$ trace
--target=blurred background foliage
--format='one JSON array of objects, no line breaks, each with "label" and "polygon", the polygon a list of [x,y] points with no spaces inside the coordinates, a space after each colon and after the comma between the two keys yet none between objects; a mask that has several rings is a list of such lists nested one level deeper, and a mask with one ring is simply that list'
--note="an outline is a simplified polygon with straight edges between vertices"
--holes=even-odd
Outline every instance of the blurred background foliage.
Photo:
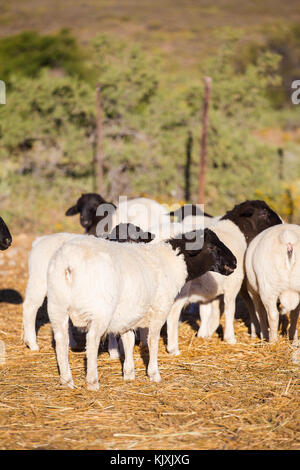
[{"label": "blurred background foliage", "polygon": [[[207,39],[207,51],[189,50],[188,46],[197,36],[195,26],[172,35],[168,27],[152,21],[148,29],[153,36],[150,43],[121,28],[123,34],[116,34],[113,25],[103,33],[93,33],[83,40],[72,30],[64,28],[54,32],[41,33],[36,29],[15,32],[0,38],[0,78],[7,83],[7,104],[0,107],[0,213],[17,230],[30,231],[79,230],[78,222],[64,216],[64,211],[84,192],[91,192],[95,189],[94,166],[96,128],[96,84],[100,80],[103,111],[103,137],[105,198],[116,201],[119,194],[131,196],[148,196],[167,203],[196,202],[199,159],[204,75],[212,76],[212,90],[209,120],[206,211],[217,215],[248,198],[264,198],[288,221],[300,222],[300,122],[299,107],[291,105],[291,82],[300,77],[300,23],[286,23],[275,20],[251,34],[247,28],[225,25],[211,32]],[[177,64],[174,55],[186,43],[186,63]],[[2,24],[10,24],[9,9],[2,19]],[[119,24],[128,24],[132,17],[125,15]],[[158,36],[163,43],[161,48],[155,46]],[[190,176],[187,189],[187,164]],[[191,154],[190,162],[187,147]]]}]

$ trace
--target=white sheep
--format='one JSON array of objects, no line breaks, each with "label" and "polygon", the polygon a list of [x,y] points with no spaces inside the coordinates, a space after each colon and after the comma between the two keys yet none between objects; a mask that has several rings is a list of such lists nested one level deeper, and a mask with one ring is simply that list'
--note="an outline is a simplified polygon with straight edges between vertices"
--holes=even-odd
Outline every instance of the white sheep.
[{"label": "white sheep", "polygon": [[107,241],[91,237],[79,236],[65,243],[56,251],[49,264],[47,289],[48,295],[48,312],[55,338],[57,358],[60,372],[61,383],[73,388],[73,380],[68,361],[68,322],[69,316],[75,326],[87,329],[87,387],[92,390],[98,390],[97,354],[100,340],[105,333],[121,333],[125,354],[124,371],[124,380],[134,379],[133,347],[134,343],[134,330],[139,327],[149,327],[148,344],[150,358],[147,371],[150,379],[156,382],[161,380],[158,368],[157,359],[159,335],[175,297],[186,281],[202,274],[209,269],[228,274],[232,272],[236,265],[236,258],[220,241],[212,231],[198,232],[204,246],[193,246],[186,249],[186,238],[155,244],[114,244]]},{"label": "white sheep", "polygon": [[241,286],[244,276],[243,264],[244,260],[244,255],[247,247],[245,237],[237,226],[229,220],[221,220],[212,229],[223,243],[228,246],[237,259],[237,267],[232,275],[227,277],[215,272],[208,272],[202,276],[187,283],[177,297],[173,305],[167,320],[167,326],[168,344],[167,349],[170,354],[179,355],[178,336],[178,326],[180,314],[184,306],[188,303],[200,302],[201,320],[201,325],[197,335],[200,337],[207,337],[211,335],[211,330],[209,330],[209,322],[211,315],[211,306],[210,302],[214,300],[219,296],[224,294],[225,315],[225,329],[224,338],[227,342],[232,344],[236,342],[233,325],[235,310],[235,300]]},{"label": "white sheep", "polygon": [[[259,316],[263,338],[268,339],[272,342],[276,342],[278,337],[279,312],[277,306],[278,300],[282,306],[281,313],[285,314],[291,311],[290,316],[291,323],[289,331],[289,337],[297,342],[297,331],[296,327],[300,306],[300,226],[292,224],[282,224],[270,228],[264,231],[254,238],[247,250],[245,261],[248,289],[250,295],[253,301],[257,315]],[[267,318],[270,331],[268,332]]]},{"label": "white sheep", "polygon": [[[182,307],[189,302],[201,301],[200,308],[201,325],[197,336],[204,337],[210,337],[214,332],[218,326],[220,317],[218,296],[224,291],[225,316],[225,329],[224,340],[230,343],[235,343],[234,328],[235,298],[238,292],[238,286],[244,287],[244,266],[243,259],[246,247],[256,235],[271,226],[282,223],[282,219],[263,201],[256,200],[246,201],[233,207],[234,208],[226,213],[211,229],[217,233],[220,238],[238,257],[238,267],[233,276],[225,282],[223,278],[206,274],[203,279],[193,281],[190,285],[184,287],[176,300],[168,319],[168,351],[172,354],[179,354],[178,341],[178,322]],[[227,226],[227,234],[223,240],[221,233],[223,222],[229,222]],[[232,227],[231,237],[230,235],[230,227]],[[212,300],[214,300],[213,304],[208,303]],[[220,226],[221,232],[217,232]],[[236,249],[240,252],[237,255]],[[252,307],[251,299],[249,298]]]},{"label": "white sheep", "polygon": [[[33,242],[31,251],[28,258],[28,281],[26,289],[25,298],[23,305],[23,342],[32,350],[40,350],[37,343],[35,323],[38,310],[42,305],[44,300],[47,295],[47,271],[49,262],[55,251],[59,249],[64,242],[79,235],[72,233],[57,233],[40,237]],[[108,350],[109,354],[112,359],[119,357],[118,342],[112,333],[108,337]],[[71,327],[70,332],[71,347],[76,347],[77,345],[72,333]],[[142,340],[143,344],[146,342],[144,334]],[[118,240],[118,234],[115,239]]]},{"label": "white sheep", "polygon": [[[156,243],[162,240],[166,240],[171,237],[177,236],[184,233],[197,229],[202,229],[207,226],[206,224],[211,227],[215,225],[219,220],[221,216],[215,217],[208,217],[203,214],[198,216],[192,215],[188,215],[180,222],[165,221],[150,227],[150,231],[156,236],[152,243]],[[201,324],[198,335],[204,338],[210,337],[217,328],[219,324],[220,313],[219,310],[219,300],[209,302],[202,304],[200,314],[201,320]],[[145,330],[141,336],[141,341],[143,346],[147,344],[147,334]],[[193,302],[193,298],[189,298],[188,302]],[[185,290],[185,286],[182,293],[184,296]],[[177,305],[179,310],[180,307],[179,302]],[[198,297],[195,302],[199,301]],[[172,321],[170,318],[169,325]]]},{"label": "white sheep", "polygon": [[[152,225],[159,224],[169,219],[169,213],[165,207],[154,200],[147,198],[137,198],[130,200],[120,197],[120,202],[112,216],[111,230],[112,229],[121,223],[130,223],[139,227],[145,231],[149,230]],[[102,210],[100,205],[99,210]],[[96,215],[99,215],[98,210]],[[104,225],[104,221],[101,223]]]}]

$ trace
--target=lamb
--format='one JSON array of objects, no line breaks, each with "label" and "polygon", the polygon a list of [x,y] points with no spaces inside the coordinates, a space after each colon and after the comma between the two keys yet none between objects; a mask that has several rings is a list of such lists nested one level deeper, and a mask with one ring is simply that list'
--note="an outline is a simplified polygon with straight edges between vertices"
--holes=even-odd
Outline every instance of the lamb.
[{"label": "lamb", "polygon": [[[49,261],[55,252],[65,242],[77,236],[77,234],[67,233],[55,233],[57,234],[48,235],[37,238],[33,243],[32,248],[28,260],[28,269],[29,277],[23,307],[23,342],[32,350],[39,350],[36,336],[35,323],[38,309],[42,305],[47,294],[47,272]],[[137,227],[127,224],[115,228],[108,238],[110,241],[123,241],[148,242],[152,240],[153,235],[142,231]],[[114,338],[111,335],[110,340],[109,351],[112,357],[116,347]]]},{"label": "lamb", "polygon": [[3,251],[7,249],[8,249],[12,242],[12,237],[7,226],[1,216],[0,218],[0,250]]},{"label": "lamb", "polygon": [[113,203],[105,201],[100,195],[93,193],[82,194],[75,205],[69,208],[66,212],[67,217],[80,213],[80,223],[84,228],[86,233],[99,236],[110,233],[112,229],[121,223],[131,223],[141,228],[142,230],[147,231],[152,224],[162,222],[168,215],[167,210],[160,204],[153,200],[146,198],[137,198],[129,200],[126,198],[120,198],[120,202],[117,208]]},{"label": "lamb", "polygon": [[[250,244],[246,252],[245,262],[247,281],[249,293],[253,301],[256,312],[259,316],[263,338],[268,339],[272,342],[276,342],[278,338],[279,312],[277,308],[277,302],[279,301],[281,305],[281,313],[286,314],[290,311],[290,319],[289,338],[297,342],[297,331],[296,326],[300,308],[300,226],[292,224],[284,224],[272,227],[259,234]],[[267,318],[270,330],[268,333]]]},{"label": "lamb", "polygon": [[[224,340],[232,345],[236,343],[234,332],[235,299],[242,286],[244,275],[244,257],[247,245],[256,235],[268,227],[282,223],[282,219],[263,201],[246,201],[230,210],[211,228],[218,236],[231,250],[237,259],[237,268],[228,279],[215,273],[208,273],[184,286],[174,303],[167,321],[168,341],[167,351],[171,354],[176,355],[180,354],[178,343],[178,322],[182,308],[189,302],[201,302],[201,325],[198,333],[198,337],[208,337],[212,335],[219,323],[218,302],[218,296],[224,294],[225,316],[225,327]],[[210,304],[211,300],[215,303]]]},{"label": "lamb", "polygon": [[[48,311],[55,338],[57,359],[59,367],[61,384],[74,388],[72,376],[68,361],[68,318],[70,317],[74,325],[87,329],[87,370],[86,379],[88,389],[95,390],[99,389],[97,366],[97,353],[101,337],[107,333],[121,334],[125,352],[124,373],[124,380],[134,379],[133,347],[134,343],[134,331],[139,327],[149,327],[148,341],[150,358],[147,371],[150,380],[157,382],[161,380],[157,362],[158,345],[160,330],[166,319],[175,297],[187,280],[193,279],[209,270],[228,275],[236,268],[236,259],[229,249],[222,243],[214,233],[207,229],[183,237],[155,244],[114,244],[107,241],[90,237],[78,236],[63,244],[50,260],[47,279],[48,303]],[[197,241],[191,242],[191,235],[195,236]]]}]

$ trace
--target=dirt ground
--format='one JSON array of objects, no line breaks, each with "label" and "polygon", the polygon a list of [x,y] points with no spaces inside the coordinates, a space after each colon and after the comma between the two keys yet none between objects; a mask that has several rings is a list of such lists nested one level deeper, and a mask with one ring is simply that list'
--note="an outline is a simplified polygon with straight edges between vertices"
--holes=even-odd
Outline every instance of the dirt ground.
[{"label": "dirt ground", "polygon": [[120,360],[111,360],[104,345],[98,359],[101,391],[91,392],[86,389],[84,371],[85,352],[70,352],[70,363],[76,387],[73,391],[60,387],[50,324],[45,322],[38,333],[39,352],[32,352],[22,344],[22,306],[27,280],[27,257],[34,237],[23,234],[14,237],[13,246],[5,252],[0,252],[0,340],[6,345],[5,363],[0,365],[0,449],[233,449],[300,449],[300,366],[292,362],[293,349],[287,338],[281,337],[277,345],[270,345],[250,338],[244,321],[238,319],[235,324],[238,344],[228,346],[216,335],[208,342],[195,337],[198,316],[185,316],[180,328],[180,341],[181,355],[175,358],[166,353],[163,335],[160,341],[159,362],[162,379],[160,384],[152,384],[146,376],[147,350],[135,347],[136,378],[135,382],[123,382]]}]

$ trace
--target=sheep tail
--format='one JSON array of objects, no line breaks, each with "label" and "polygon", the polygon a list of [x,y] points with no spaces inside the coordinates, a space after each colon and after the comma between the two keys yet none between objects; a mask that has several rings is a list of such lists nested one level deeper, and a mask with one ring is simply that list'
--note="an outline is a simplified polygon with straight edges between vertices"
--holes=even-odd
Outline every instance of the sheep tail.
[{"label": "sheep tail", "polygon": [[296,233],[294,231],[287,229],[282,232],[279,237],[281,244],[285,245],[286,249],[286,262],[288,269],[293,263],[294,265],[295,259],[294,246],[297,242],[298,241],[298,237]]},{"label": "sheep tail", "polygon": [[67,283],[70,284],[72,283],[72,277],[73,271],[71,267],[69,265],[65,270],[65,278]]}]

